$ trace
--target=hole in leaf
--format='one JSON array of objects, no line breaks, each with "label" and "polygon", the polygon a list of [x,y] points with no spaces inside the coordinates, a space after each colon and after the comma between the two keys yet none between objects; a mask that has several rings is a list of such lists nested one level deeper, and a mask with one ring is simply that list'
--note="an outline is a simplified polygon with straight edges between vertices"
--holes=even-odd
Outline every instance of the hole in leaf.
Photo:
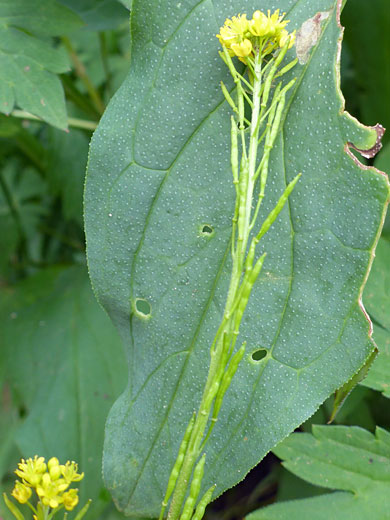
[{"label": "hole in leaf", "polygon": [[266,357],[268,352],[265,348],[261,348],[256,350],[251,354],[251,359],[256,362],[260,361]]},{"label": "hole in leaf", "polygon": [[143,299],[136,299],[135,303],[135,307],[136,311],[140,316],[145,317],[150,317],[151,315],[151,306],[147,300]]},{"label": "hole in leaf", "polygon": [[214,232],[214,230],[212,226],[207,224],[204,224],[201,228],[201,235],[209,236],[213,234]]}]

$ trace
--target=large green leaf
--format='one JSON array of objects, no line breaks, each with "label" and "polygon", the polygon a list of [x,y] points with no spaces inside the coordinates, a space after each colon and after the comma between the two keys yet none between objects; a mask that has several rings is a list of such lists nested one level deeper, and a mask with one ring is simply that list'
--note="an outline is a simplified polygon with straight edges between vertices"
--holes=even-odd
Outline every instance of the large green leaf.
[{"label": "large green leaf", "polygon": [[[221,79],[233,89],[219,55],[216,34],[225,17],[244,11],[250,15],[259,5],[257,1],[191,0],[177,3],[134,0],[132,7],[132,59],[130,73],[108,108],[92,140],[86,190],[86,227],[90,273],[97,296],[118,328],[128,349],[129,385],[112,409],[107,422],[104,458],[104,476],[118,506],[130,516],[155,516],[158,511],[183,431],[199,401],[209,362],[209,347],[221,318],[230,271],[229,239],[234,202],[229,163],[229,109],[219,89]],[[374,169],[361,169],[346,151],[349,140],[359,148],[374,147],[376,135],[343,112],[343,100],[339,89],[338,54],[340,35],[337,0],[280,0],[279,5],[296,29],[319,11],[324,12],[318,44],[308,51],[308,58],[289,75],[299,78],[288,102],[284,128],[273,150],[265,211],[270,209],[289,181],[300,171],[302,179],[262,247],[268,254],[263,273],[251,297],[241,331],[241,341],[247,340],[247,353],[224,400],[223,411],[208,445],[204,487],[217,483],[216,495],[238,482],[276,444],[314,412],[321,402],[361,366],[373,347],[369,334],[370,326],[360,307],[360,296],[379,231],[388,194],[387,179]],[[269,361],[254,362],[249,354],[260,347],[272,350]],[[137,299],[145,299],[144,314],[150,304],[150,317],[136,311]],[[205,223],[214,230],[212,234],[200,233]],[[261,8],[275,8],[275,2],[264,1]]]},{"label": "large green leaf", "polygon": [[63,129],[67,128],[67,122],[64,95],[60,79],[55,75],[69,70],[68,60],[64,52],[60,49],[53,48],[50,41],[39,39],[43,37],[60,35],[76,29],[82,25],[81,20],[71,11],[54,0],[0,0],[0,112],[8,114],[14,109],[15,105],[40,117],[52,125]]},{"label": "large green leaf", "polygon": [[[10,386],[16,404],[24,410],[24,420],[13,435],[23,458],[39,454],[47,457],[56,456],[61,460],[77,460],[86,478],[80,483],[81,503],[89,498],[93,499],[91,518],[97,518],[98,512],[107,505],[107,500],[98,500],[104,486],[100,476],[101,456],[105,418],[112,403],[125,383],[124,352],[119,336],[107,317],[93,297],[85,267],[74,267],[66,269],[50,269],[27,279],[16,287],[3,292],[0,319],[2,339],[2,354],[0,362],[3,366],[4,382]],[[18,459],[13,459],[11,469],[15,468]]]}]

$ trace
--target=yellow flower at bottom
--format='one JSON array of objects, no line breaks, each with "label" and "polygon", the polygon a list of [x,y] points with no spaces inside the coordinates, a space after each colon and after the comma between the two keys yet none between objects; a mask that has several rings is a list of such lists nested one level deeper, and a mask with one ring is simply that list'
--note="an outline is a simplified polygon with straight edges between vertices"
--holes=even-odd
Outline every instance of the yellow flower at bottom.
[{"label": "yellow flower at bottom", "polygon": [[63,479],[57,479],[52,481],[49,473],[45,473],[42,478],[41,483],[37,486],[36,491],[41,501],[45,506],[49,506],[54,509],[58,507],[63,501],[62,492],[68,488],[69,484]]},{"label": "yellow flower at bottom", "polygon": [[63,493],[63,504],[66,510],[70,511],[76,506],[77,506],[79,500],[78,495],[77,496],[78,490],[76,489],[71,489]]},{"label": "yellow flower at bottom", "polygon": [[243,42],[239,43],[235,43],[231,45],[231,48],[234,53],[237,57],[242,58],[249,56],[252,52],[253,49],[252,44],[249,39],[245,39]]},{"label": "yellow flower at bottom", "polygon": [[11,493],[14,498],[20,503],[26,503],[29,499],[32,493],[31,488],[24,484],[18,481],[15,481],[15,486]]},{"label": "yellow flower at bottom", "polygon": [[18,465],[19,469],[15,470],[15,474],[22,479],[24,483],[33,487],[36,487],[39,483],[41,481],[42,475],[46,470],[46,466],[44,457],[39,457],[35,455],[34,459],[30,458],[26,461],[23,459]]}]

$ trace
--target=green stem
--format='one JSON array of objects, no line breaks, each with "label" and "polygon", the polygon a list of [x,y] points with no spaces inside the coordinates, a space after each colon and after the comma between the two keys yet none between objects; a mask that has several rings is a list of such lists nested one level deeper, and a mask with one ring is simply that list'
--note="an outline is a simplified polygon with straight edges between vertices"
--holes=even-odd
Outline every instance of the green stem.
[{"label": "green stem", "polygon": [[[233,316],[240,284],[250,232],[249,228],[255,179],[256,163],[257,157],[259,126],[261,79],[261,57],[259,52],[255,60],[255,78],[253,88],[253,104],[248,159],[248,167],[241,168],[240,181],[241,185],[239,189],[245,197],[242,211],[238,218],[238,246],[233,255],[233,267],[223,319],[217,333],[211,353],[211,357],[208,375],[198,412],[195,421],[188,447],[176,485],[168,515],[168,520],[175,520],[179,518],[193,470],[200,453],[200,448],[212,408],[214,398],[218,390],[228,358],[226,351],[230,346],[230,341],[225,342],[223,338],[231,336],[234,323]],[[238,79],[237,84],[240,133],[244,131],[243,96],[241,84]],[[231,67],[230,60],[227,61]]]},{"label": "green stem", "polygon": [[[98,123],[94,121],[89,121],[81,119],[75,118],[68,118],[68,126],[88,130],[94,131],[97,127]],[[44,122],[42,119],[28,112],[20,110],[13,110],[9,115],[13,117],[32,120],[37,121]]]},{"label": "green stem", "polygon": [[[264,193],[267,178],[269,156],[279,130],[287,90],[292,86],[292,82],[282,90],[280,85],[276,87],[271,107],[267,108],[272,86],[272,80],[287,50],[287,45],[266,64],[267,73],[263,80],[262,59],[263,41],[259,39],[254,59],[250,61],[252,101],[248,99],[241,82],[242,78],[237,72],[230,56],[224,46],[221,56],[228,67],[236,85],[237,103],[232,100],[226,87],[222,85],[223,92],[229,104],[238,117],[237,123],[232,117],[231,134],[231,162],[236,199],[232,230],[232,270],[224,313],[210,350],[210,365],[199,408],[192,426],[187,428],[189,439],[184,448],[186,433],[179,451],[179,455],[171,474],[166,495],[160,515],[161,520],[172,488],[174,489],[167,520],[189,520],[191,516],[200,491],[205,454],[199,458],[216,422],[224,395],[231,382],[245,351],[245,343],[234,355],[234,350],[242,318],[253,287],[260,273],[265,257],[265,253],[255,260],[256,246],[280,213],[299,176],[290,183],[274,208],[265,220],[258,234],[253,237],[248,249],[248,244]],[[262,123],[268,117],[264,134],[265,140],[262,160],[258,166],[259,133]],[[245,98],[249,101],[252,111],[249,129],[249,142],[247,144],[245,122]],[[253,218],[252,211],[254,191],[258,181],[260,185],[260,195]],[[240,166],[238,159],[238,142],[240,136],[242,156]],[[196,515],[205,508],[204,497],[198,503],[202,505]],[[213,412],[211,422],[209,416]],[[185,502],[189,487],[189,494]]]},{"label": "green stem", "polygon": [[68,37],[62,36],[61,40],[66,48],[74,66],[76,75],[78,76],[84,85],[96,109],[101,116],[105,110],[105,106],[101,97],[99,93],[93,84],[87,73],[84,65],[78,57]]}]

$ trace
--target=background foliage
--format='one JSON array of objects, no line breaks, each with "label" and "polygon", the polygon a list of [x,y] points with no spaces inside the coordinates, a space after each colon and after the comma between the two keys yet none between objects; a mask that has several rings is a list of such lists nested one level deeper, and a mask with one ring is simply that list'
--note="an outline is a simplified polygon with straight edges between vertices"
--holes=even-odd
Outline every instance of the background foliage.
[{"label": "background foliage", "polygon": [[[12,471],[20,457],[39,454],[77,460],[87,477],[82,484],[82,501],[90,497],[94,499],[88,518],[121,518],[114,510],[100,475],[104,423],[109,409],[126,384],[125,356],[115,329],[92,295],[86,270],[82,207],[84,176],[91,130],[99,120],[106,105],[126,76],[129,59],[128,2],[87,0],[6,0],[0,6],[2,52],[0,60],[0,212],[0,336],[1,344],[0,375],[2,404],[0,414],[0,473],[4,490],[13,485]],[[390,224],[386,222],[371,275],[363,298],[374,323],[374,336],[380,352],[366,380],[351,393],[335,420],[335,425],[344,425],[342,430],[322,426],[310,431],[312,424],[325,425],[332,409],[331,399],[325,402],[311,419],[300,428],[306,435],[305,445],[333,443],[338,435],[339,459],[351,464],[361,442],[370,443],[381,462],[388,454],[386,431],[390,429],[390,322],[388,310],[390,302]],[[310,518],[310,507],[335,507],[332,518],[347,518],[342,508],[348,501],[348,491],[360,496],[362,474],[374,482],[378,475],[354,464],[356,476],[346,483],[341,476],[326,485],[318,475],[322,472],[309,450],[304,456],[310,458],[315,469],[310,475],[302,470],[301,433],[292,436],[250,473],[245,481],[221,497],[208,511],[208,518],[228,519],[241,518],[248,512],[271,503],[301,498]],[[387,56],[390,51],[390,23],[387,0],[348,0],[341,19],[346,28],[342,64],[342,84],[348,110],[365,124],[372,125],[380,122],[389,128],[390,66]],[[294,505],[287,502],[281,506],[275,505],[256,514],[259,519],[293,518]],[[390,171],[390,134],[373,164],[382,170]],[[390,485],[384,478],[380,488],[365,498],[384,507]],[[342,438],[348,426],[364,428],[367,433],[354,429],[358,438],[352,452]],[[23,117],[27,111],[43,119],[46,123]],[[328,498],[326,487],[344,491]],[[380,446],[372,435],[376,427],[382,440]],[[8,520],[9,514],[0,502],[0,515]],[[276,455],[285,461],[283,467]]]}]

